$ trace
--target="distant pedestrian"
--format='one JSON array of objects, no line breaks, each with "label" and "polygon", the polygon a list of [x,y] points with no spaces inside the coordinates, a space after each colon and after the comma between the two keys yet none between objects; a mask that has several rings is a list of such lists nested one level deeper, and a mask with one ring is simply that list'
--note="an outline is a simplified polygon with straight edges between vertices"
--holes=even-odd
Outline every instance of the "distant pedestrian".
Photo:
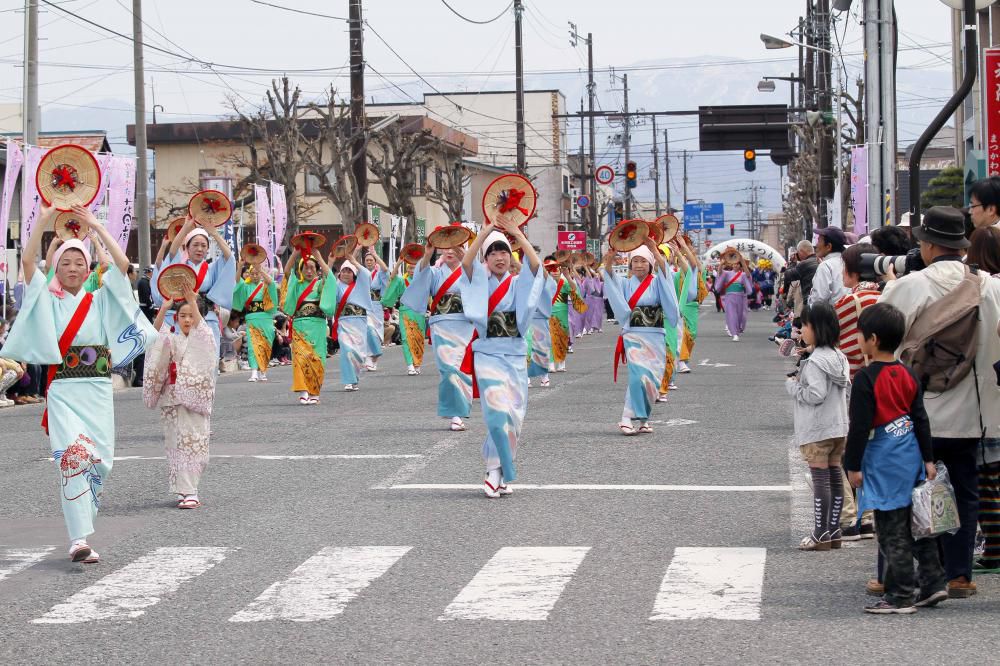
[{"label": "distant pedestrian", "polygon": [[839,327],[836,312],[825,302],[802,310],[802,342],[813,351],[802,361],[798,373],[786,381],[787,392],[794,398],[794,439],[810,468],[814,498],[814,529],[800,543],[799,550],[824,551],[841,547],[840,515],[843,507],[844,491],[840,466],[845,447],[848,424],[846,394],[849,383],[848,360],[838,349]]}]

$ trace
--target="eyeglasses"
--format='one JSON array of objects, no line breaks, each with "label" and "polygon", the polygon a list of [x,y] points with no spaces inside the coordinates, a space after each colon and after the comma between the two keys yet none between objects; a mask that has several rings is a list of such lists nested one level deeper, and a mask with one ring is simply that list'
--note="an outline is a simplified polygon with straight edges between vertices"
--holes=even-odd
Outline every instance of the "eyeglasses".
[{"label": "eyeglasses", "polygon": [[970,204],[967,208],[970,210],[977,207],[984,207],[984,205],[980,203],[981,204]]}]

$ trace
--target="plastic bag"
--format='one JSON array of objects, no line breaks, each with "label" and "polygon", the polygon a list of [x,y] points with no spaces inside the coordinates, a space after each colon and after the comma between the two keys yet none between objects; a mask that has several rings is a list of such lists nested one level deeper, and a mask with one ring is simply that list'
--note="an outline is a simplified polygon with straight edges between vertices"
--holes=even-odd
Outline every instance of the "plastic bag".
[{"label": "plastic bag", "polygon": [[917,485],[912,492],[911,532],[914,539],[935,537],[945,533],[954,534],[961,527],[954,490],[951,484],[947,469],[940,460],[936,464],[937,474],[935,480],[926,480]]}]

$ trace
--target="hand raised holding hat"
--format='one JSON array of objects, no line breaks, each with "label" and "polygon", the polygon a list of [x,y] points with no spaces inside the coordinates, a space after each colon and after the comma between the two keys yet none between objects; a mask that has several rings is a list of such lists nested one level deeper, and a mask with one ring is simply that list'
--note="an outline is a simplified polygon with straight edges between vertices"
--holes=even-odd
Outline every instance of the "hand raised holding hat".
[{"label": "hand raised holding hat", "polygon": [[40,210],[37,228],[43,231],[48,231],[54,229],[54,219],[58,216],[59,212],[54,206],[48,205],[47,206],[43,200],[39,202]]}]

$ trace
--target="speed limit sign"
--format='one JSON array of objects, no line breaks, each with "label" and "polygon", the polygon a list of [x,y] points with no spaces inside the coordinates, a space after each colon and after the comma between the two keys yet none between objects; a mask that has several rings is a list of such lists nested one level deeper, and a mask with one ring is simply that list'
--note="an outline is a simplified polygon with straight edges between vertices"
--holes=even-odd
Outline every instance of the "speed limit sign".
[{"label": "speed limit sign", "polygon": [[614,181],[615,175],[614,169],[610,166],[606,165],[601,165],[595,171],[595,178],[598,183],[602,185],[607,185]]}]

